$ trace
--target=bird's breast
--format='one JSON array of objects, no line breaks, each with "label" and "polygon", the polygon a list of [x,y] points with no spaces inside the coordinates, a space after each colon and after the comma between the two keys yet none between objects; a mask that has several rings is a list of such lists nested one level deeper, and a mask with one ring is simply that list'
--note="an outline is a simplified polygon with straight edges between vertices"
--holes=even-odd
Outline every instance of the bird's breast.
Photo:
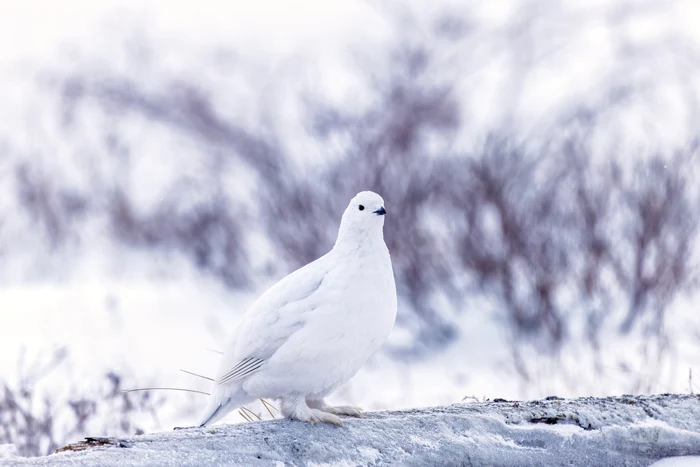
[{"label": "bird's breast", "polygon": [[331,297],[333,312],[329,317],[335,324],[337,334],[345,339],[351,338],[359,344],[364,342],[368,345],[381,345],[393,326],[395,320],[397,304],[395,284],[390,262],[387,255],[386,261],[349,261],[339,271],[338,276],[328,278],[328,285]]}]

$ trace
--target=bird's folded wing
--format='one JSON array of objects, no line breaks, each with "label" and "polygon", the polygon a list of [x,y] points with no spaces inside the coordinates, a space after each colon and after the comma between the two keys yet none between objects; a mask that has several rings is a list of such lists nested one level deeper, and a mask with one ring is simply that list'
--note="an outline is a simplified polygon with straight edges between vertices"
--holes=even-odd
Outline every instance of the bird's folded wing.
[{"label": "bird's folded wing", "polygon": [[273,286],[258,299],[244,316],[237,330],[235,339],[231,346],[224,354],[216,380],[217,384],[223,384],[244,378],[260,370],[268,359],[272,356],[293,333],[303,327],[307,314],[316,308],[317,297],[315,295],[321,287],[325,276],[324,264],[321,258],[292,273]]},{"label": "bird's folded wing", "polygon": [[217,380],[217,384],[224,384],[228,382],[238,380],[250,375],[259,369],[265,360],[257,358],[244,358],[227,373]]}]

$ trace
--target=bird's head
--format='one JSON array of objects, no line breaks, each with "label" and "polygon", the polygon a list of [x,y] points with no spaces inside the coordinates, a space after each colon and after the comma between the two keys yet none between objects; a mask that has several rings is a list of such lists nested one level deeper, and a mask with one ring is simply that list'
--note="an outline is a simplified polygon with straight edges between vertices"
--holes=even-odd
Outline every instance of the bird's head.
[{"label": "bird's head", "polygon": [[386,212],[383,198],[376,193],[369,191],[364,191],[359,193],[351,200],[342,217],[338,238],[339,241],[344,238],[378,235],[381,238]]}]

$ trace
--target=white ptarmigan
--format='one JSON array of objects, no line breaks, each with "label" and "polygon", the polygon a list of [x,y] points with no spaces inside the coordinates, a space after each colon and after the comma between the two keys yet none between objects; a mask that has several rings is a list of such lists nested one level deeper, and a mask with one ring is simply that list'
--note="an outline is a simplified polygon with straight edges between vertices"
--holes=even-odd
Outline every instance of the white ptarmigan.
[{"label": "white ptarmigan", "polygon": [[224,352],[209,401],[201,419],[200,427],[214,423],[236,408],[260,398],[280,399],[284,417],[315,423],[319,421],[342,425],[339,415],[360,416],[361,410],[355,407],[326,405],[324,398],[349,380],[383,344],[394,324],[397,310],[396,288],[389,252],[382,235],[386,211],[382,197],[367,190],[356,195],[343,214],[336,243],[329,253],[286,276],[260,296],[242,318],[230,345]]}]

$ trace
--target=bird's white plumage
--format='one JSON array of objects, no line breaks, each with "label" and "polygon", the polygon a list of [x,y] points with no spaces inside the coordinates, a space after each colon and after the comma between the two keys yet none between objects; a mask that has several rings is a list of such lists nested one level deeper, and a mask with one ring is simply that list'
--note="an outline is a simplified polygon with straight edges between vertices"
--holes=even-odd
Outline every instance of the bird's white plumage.
[{"label": "bird's white plumage", "polygon": [[357,414],[354,408],[336,408],[325,406],[323,398],[350,379],[384,342],[394,324],[397,306],[394,278],[389,253],[383,238],[384,202],[380,196],[371,192],[361,192],[352,199],[343,216],[336,243],[329,253],[288,275],[265,292],[245,314],[222,358],[210,400],[202,419],[202,425],[213,423],[235,408],[258,398],[281,399],[283,411],[288,417],[311,421],[340,422],[332,413]]}]

